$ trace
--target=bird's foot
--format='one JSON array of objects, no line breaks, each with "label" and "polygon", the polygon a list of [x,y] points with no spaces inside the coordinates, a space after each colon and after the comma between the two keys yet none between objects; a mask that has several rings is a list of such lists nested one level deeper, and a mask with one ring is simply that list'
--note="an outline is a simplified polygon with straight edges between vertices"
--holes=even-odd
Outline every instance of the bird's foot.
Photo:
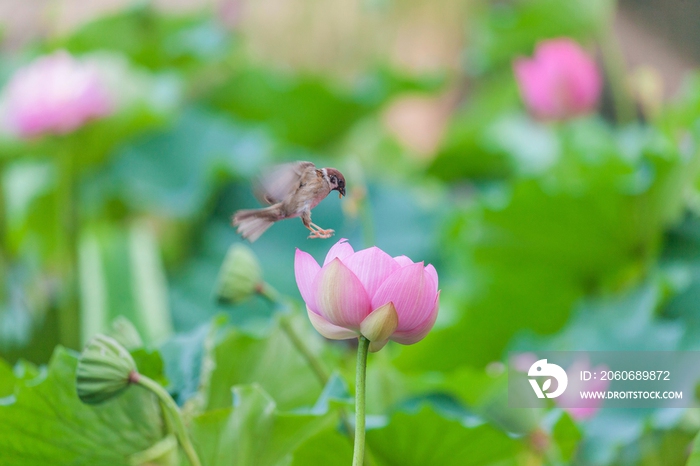
[{"label": "bird's foot", "polygon": [[308,237],[308,239],[320,238],[321,239],[327,239],[331,237],[335,232],[334,230],[330,229],[324,230],[326,229],[317,229],[319,230],[314,230]]}]

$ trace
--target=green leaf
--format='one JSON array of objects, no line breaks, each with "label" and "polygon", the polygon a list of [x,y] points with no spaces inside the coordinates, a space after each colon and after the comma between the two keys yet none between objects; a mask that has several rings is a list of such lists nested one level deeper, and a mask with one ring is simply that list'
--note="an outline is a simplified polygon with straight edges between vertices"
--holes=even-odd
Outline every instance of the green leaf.
[{"label": "green leaf", "polygon": [[[6,289],[0,289],[0,355],[10,363],[25,359],[35,361],[44,361],[49,359],[57,342],[56,328],[57,324],[55,314],[51,312],[55,291],[46,287],[47,280],[56,280],[55,271],[50,274],[40,269],[35,256],[26,249],[28,257],[23,257],[1,273],[5,281],[2,286]],[[32,246],[39,246],[34,241]],[[51,237],[49,233],[44,237]]]},{"label": "green leaf", "polygon": [[160,410],[154,396],[138,387],[132,387],[117,399],[95,407],[82,404],[77,397],[75,383],[76,355],[59,347],[55,352],[45,376],[18,382],[13,397],[3,399],[0,403],[0,463],[9,466],[43,466],[48,465],[92,466],[96,465],[131,466],[129,459],[131,455],[147,449],[161,440],[164,434]]},{"label": "green leaf", "polygon": [[555,424],[552,430],[552,437],[558,447],[561,458],[565,463],[570,463],[572,460],[583,435],[572,418],[568,413],[564,412]]},{"label": "green leaf", "polygon": [[[402,367],[420,367],[433,370],[450,369],[464,363],[480,366],[501,358],[504,348],[516,333],[527,329],[540,334],[551,334],[564,326],[576,302],[588,293],[623,289],[636,282],[656,255],[664,228],[678,219],[683,202],[682,195],[697,171],[698,157],[684,157],[668,139],[653,130],[633,128],[617,133],[600,121],[583,119],[563,125],[558,134],[560,150],[551,166],[533,178],[525,177],[482,190],[472,206],[455,215],[445,237],[445,257],[449,258],[452,273],[461,279],[444,291],[458,297],[458,322],[452,327],[431,332],[421,345],[407,348],[402,355]],[[449,344],[458,340],[463,341],[460,352],[451,351]]]},{"label": "green leaf", "polygon": [[306,466],[313,465],[336,466],[346,466],[352,463],[353,453],[353,445],[351,440],[334,428],[328,428],[311,437],[298,447],[294,454],[294,459],[290,466]]},{"label": "green leaf", "polygon": [[333,406],[339,406],[344,407],[353,406],[354,402],[354,398],[350,394],[346,383],[339,373],[333,373],[330,377],[320,396],[313,407],[310,412],[318,414],[326,412]]},{"label": "green leaf", "polygon": [[[335,465],[346,465],[352,462],[353,446],[352,433],[348,434],[347,429],[352,429],[349,418],[352,414],[352,408],[354,404],[354,398],[349,394],[347,385],[342,377],[338,373],[334,373],[330,378],[323,392],[312,409],[299,411],[319,415],[335,410],[341,416],[342,424],[331,425],[318,433],[304,440],[294,452],[294,460],[291,465],[303,466],[312,464]],[[343,414],[347,418],[342,420]]]},{"label": "green leaf", "polygon": [[[157,130],[169,124],[178,113],[182,98],[181,82],[172,75],[153,75],[141,69],[131,68],[122,57],[103,53],[87,57],[107,78],[107,85],[120,104],[113,114],[89,123],[58,141],[59,145],[65,141],[66,150],[71,151],[78,162],[75,167],[81,173],[91,173],[94,167],[102,164],[115,154],[115,149],[120,147],[126,142],[150,131]],[[80,202],[89,202],[93,200],[83,198]]]},{"label": "green leaf", "polygon": [[[229,407],[231,403],[231,387],[242,384],[257,383],[273,398],[280,409],[285,410],[313,405],[321,393],[323,387],[305,360],[296,349],[289,338],[279,326],[274,326],[265,337],[257,337],[244,334],[234,329],[227,330],[218,339],[211,354],[213,369],[208,376],[210,380],[205,397],[207,401],[206,410],[213,410]],[[320,355],[319,348],[311,344],[311,350]],[[307,343],[313,340],[302,337]],[[304,332],[310,332],[306,324]]]},{"label": "green leaf", "polygon": [[133,62],[154,70],[177,68],[189,71],[207,62],[222,59],[230,51],[231,39],[226,34],[222,27],[210,18],[199,16],[176,16],[163,14],[146,4],[132,7],[114,15],[104,17],[88,23],[67,37],[57,41],[54,45],[78,54],[98,50],[112,50],[127,56]]},{"label": "green leaf", "polygon": [[367,431],[367,441],[373,455],[384,466],[421,466],[425,465],[460,466],[477,466],[517,464],[516,458],[522,447],[519,442],[492,427],[485,425],[474,427],[467,427],[457,420],[451,420],[441,417],[426,405],[419,412],[412,414],[399,412],[393,415],[388,425],[379,429],[375,429]]},{"label": "green leaf", "polygon": [[12,369],[4,360],[0,359],[0,398],[3,398],[9,396],[14,392],[15,382],[15,376],[13,373]]},{"label": "green leaf", "polygon": [[677,139],[685,137],[685,131],[691,131],[696,141],[699,135],[698,117],[700,109],[700,75],[696,70],[688,75],[684,81],[682,88],[673,102],[663,108],[661,114],[656,123],[666,134]]},{"label": "green leaf", "polygon": [[179,218],[196,217],[201,214],[220,180],[236,176],[253,176],[270,157],[272,142],[265,131],[260,128],[242,124],[208,110],[189,107],[171,128],[147,134],[123,146],[116,154],[112,165],[104,175],[105,179],[95,180],[100,183],[107,183],[108,190],[102,187],[103,196],[110,195],[119,197],[131,208],[137,211],[147,210]]},{"label": "green leaf", "polygon": [[209,359],[208,350],[212,337],[225,320],[220,318],[214,318],[210,324],[200,326],[191,332],[176,334],[160,347],[160,353],[164,361],[165,373],[170,383],[169,390],[181,406],[188,400],[206,390],[204,387],[209,383],[205,380],[199,380],[202,372],[202,366],[209,363],[201,361],[204,357]]},{"label": "green leaf", "polygon": [[3,164],[1,177],[3,196],[6,200],[3,214],[5,225],[4,239],[8,250],[14,253],[23,249],[27,241],[39,242],[35,247],[39,253],[45,256],[52,252],[56,245],[55,230],[46,224],[46,218],[52,211],[52,206],[49,199],[57,183],[56,167],[47,160],[30,160],[24,159]]},{"label": "green leaf", "polygon": [[159,383],[160,385],[167,386],[168,382],[165,376],[164,369],[164,363],[159,351],[142,348],[140,348],[130,352],[136,364],[139,373],[152,379]]},{"label": "green leaf", "polygon": [[[534,351],[538,346],[544,349],[560,349],[565,347],[570,350],[586,350],[593,348],[599,351],[666,351],[679,350],[684,332],[681,322],[658,317],[657,312],[661,298],[660,287],[655,281],[649,280],[623,293],[611,296],[586,299],[580,303],[569,322],[556,334],[549,337],[539,337],[536,342],[531,336],[521,336],[514,345]],[[627,327],[627,332],[613,332],[609,329]],[[635,322],[634,328],[630,326],[629,322]]]},{"label": "green leaf", "polygon": [[237,117],[245,120],[265,122],[279,138],[289,143],[310,147],[320,147],[328,144],[340,136],[358,119],[373,110],[375,106],[369,104],[347,92],[337,90],[323,78],[303,76],[285,76],[262,70],[244,69],[236,73],[222,86],[214,90],[205,100],[213,107],[226,111]]},{"label": "green leaf", "polygon": [[80,290],[82,299],[81,328],[83,339],[87,340],[97,333],[109,331],[111,322],[119,316],[126,316],[134,325],[147,344],[163,341],[172,331],[172,323],[168,309],[166,280],[158,246],[151,229],[145,224],[134,223],[127,230],[104,224],[88,229],[81,238],[79,253]]},{"label": "green leaf", "polygon": [[663,316],[667,318],[682,322],[685,328],[682,340],[684,348],[694,349],[700,335],[700,322],[697,311],[697,304],[700,297],[700,221],[696,216],[687,215],[682,223],[667,233],[660,264],[664,274],[667,299],[662,308]]},{"label": "green leaf", "polygon": [[[372,414],[383,414],[389,411],[402,401],[420,391],[420,384],[403,374],[392,365],[387,351],[381,351],[372,355],[368,364],[366,379],[366,412]],[[346,376],[349,380],[353,380],[354,375],[349,370]]]},{"label": "green leaf", "polygon": [[[492,136],[501,119],[518,108],[520,102],[514,79],[510,76],[505,76],[478,83],[472,97],[449,122],[446,135],[427,172],[446,181],[454,181],[465,178],[479,180],[498,179],[507,177],[517,172],[516,158],[510,155],[499,139]],[[531,147],[529,141],[527,147]]]},{"label": "green leaf", "polygon": [[614,11],[614,2],[607,0],[573,0],[565,2],[558,0],[530,0],[517,2],[497,3],[487,3],[480,14],[473,14],[471,18],[473,22],[470,55],[470,69],[477,72],[510,69],[511,61],[518,55],[531,55],[536,43],[544,39],[562,37],[571,37],[586,44],[598,38],[609,23]]},{"label": "green leaf", "polygon": [[526,434],[533,431],[541,422],[544,410],[531,408],[510,408],[508,401],[507,376],[505,372],[498,375],[492,375],[483,370],[475,369],[468,367],[462,367],[446,376],[439,386],[440,389],[454,396],[466,406],[482,418],[508,432],[519,434]]},{"label": "green leaf", "polygon": [[[678,426],[672,427],[655,428],[645,432],[635,440],[634,448],[638,450],[641,459],[637,464],[653,466],[659,465],[668,466],[694,466],[698,465],[697,446],[696,429],[681,422]],[[621,460],[618,464],[624,464]]]},{"label": "green leaf", "polygon": [[275,403],[259,385],[250,385],[233,387],[233,407],[225,408],[209,411],[194,418],[191,427],[192,436],[204,466],[280,466],[289,464],[294,450],[305,440],[337,422],[337,416],[333,414],[318,415],[277,412]]}]

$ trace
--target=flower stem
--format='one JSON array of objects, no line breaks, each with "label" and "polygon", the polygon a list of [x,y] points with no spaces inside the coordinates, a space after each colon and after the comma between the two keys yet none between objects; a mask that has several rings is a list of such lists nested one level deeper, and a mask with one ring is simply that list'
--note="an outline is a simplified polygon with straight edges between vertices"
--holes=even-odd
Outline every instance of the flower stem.
[{"label": "flower stem", "polygon": [[133,378],[134,382],[149,390],[157,396],[165,413],[171,419],[176,436],[182,447],[189,461],[192,466],[201,466],[200,461],[187,433],[184,423],[179,410],[175,402],[165,390],[165,389],[156,382],[143,375],[139,374]]},{"label": "flower stem", "polygon": [[[282,315],[279,319],[280,326],[296,350],[300,353],[314,373],[322,386],[326,385],[329,379],[329,375],[319,358],[309,349],[293,327],[288,316]],[[274,305],[281,305],[283,300],[280,294],[272,287],[268,284],[263,282],[258,288],[258,293]]]},{"label": "flower stem", "polygon": [[318,358],[313,354],[297,334],[287,317],[283,316],[280,320],[281,327],[297,351],[303,356],[307,363],[314,373],[323,387],[329,381],[329,375]]},{"label": "flower stem", "polygon": [[[325,387],[329,380],[330,376],[321,359],[310,350],[290,321],[290,316],[282,315],[279,319],[280,327],[292,344],[295,349],[305,360],[308,365],[314,373],[321,386]],[[258,293],[273,304],[278,305],[283,304],[283,299],[277,291],[267,283],[263,283],[259,288]],[[339,408],[341,422],[350,441],[353,442],[352,426],[349,421],[347,412],[343,408]],[[369,460],[372,456],[368,453]]]},{"label": "flower stem", "polygon": [[271,303],[277,305],[281,304],[281,296],[277,290],[267,283],[263,281],[257,286],[256,291],[258,294],[266,299]]},{"label": "flower stem", "polygon": [[362,466],[364,458],[365,448],[365,426],[366,370],[369,342],[364,336],[360,336],[358,347],[356,373],[356,398],[355,409],[356,413],[355,428],[355,436],[353,458],[352,466]]}]

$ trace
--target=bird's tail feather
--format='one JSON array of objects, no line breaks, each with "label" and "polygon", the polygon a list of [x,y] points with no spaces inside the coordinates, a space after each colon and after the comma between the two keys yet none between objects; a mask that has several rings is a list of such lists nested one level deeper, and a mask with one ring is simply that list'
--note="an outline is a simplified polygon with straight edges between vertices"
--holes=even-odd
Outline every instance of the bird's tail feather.
[{"label": "bird's tail feather", "polygon": [[243,238],[248,239],[251,243],[255,241],[278,219],[276,206],[272,206],[264,209],[240,210],[234,216],[232,221],[233,225],[238,227],[237,231]]}]

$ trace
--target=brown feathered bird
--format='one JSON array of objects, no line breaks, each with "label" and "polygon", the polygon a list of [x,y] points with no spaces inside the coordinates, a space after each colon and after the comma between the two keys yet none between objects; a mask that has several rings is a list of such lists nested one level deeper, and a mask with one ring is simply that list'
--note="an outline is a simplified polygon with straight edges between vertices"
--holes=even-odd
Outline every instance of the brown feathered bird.
[{"label": "brown feathered bird", "polygon": [[330,238],[335,231],[331,229],[323,229],[311,222],[311,210],[317,205],[333,190],[338,190],[340,199],[345,193],[345,179],[339,171],[333,168],[316,168],[312,162],[294,162],[272,168],[260,179],[259,196],[265,202],[272,205],[266,208],[246,210],[240,210],[233,215],[233,226],[239,227],[236,231],[251,242],[255,241],[275,222],[289,218],[300,217],[305,227],[312,231],[308,238]]}]

